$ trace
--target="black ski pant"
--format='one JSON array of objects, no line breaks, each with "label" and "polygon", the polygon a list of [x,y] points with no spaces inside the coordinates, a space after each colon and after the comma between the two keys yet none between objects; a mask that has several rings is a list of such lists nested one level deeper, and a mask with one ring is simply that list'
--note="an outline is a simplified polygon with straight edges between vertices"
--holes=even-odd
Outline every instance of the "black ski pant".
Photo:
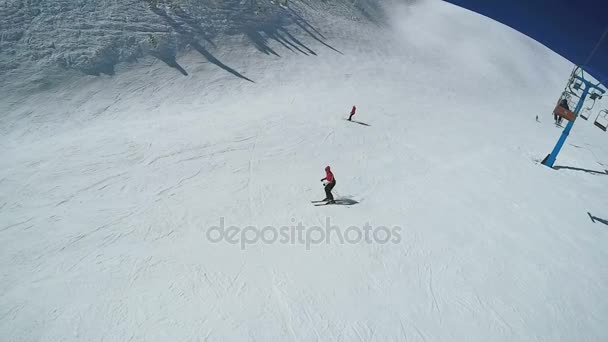
[{"label": "black ski pant", "polygon": [[335,180],[325,185],[324,190],[325,188],[326,198],[327,200],[332,201],[334,200],[334,198],[331,192],[335,185],[336,185],[336,181]]}]

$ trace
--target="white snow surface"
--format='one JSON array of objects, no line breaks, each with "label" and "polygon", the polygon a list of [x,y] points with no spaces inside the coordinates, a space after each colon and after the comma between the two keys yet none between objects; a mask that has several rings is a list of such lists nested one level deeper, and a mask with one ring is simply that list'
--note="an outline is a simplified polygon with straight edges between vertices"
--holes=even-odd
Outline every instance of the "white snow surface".
[{"label": "white snow surface", "polygon": [[[0,341],[608,341],[608,159],[607,134],[579,118],[553,169],[538,164],[552,148],[562,130],[554,126],[551,112],[573,65],[540,44],[492,20],[443,2],[430,0],[391,6],[387,25],[321,12],[314,14],[318,34],[301,37],[293,45],[267,42],[278,55],[263,53],[234,36],[213,51],[218,60],[256,83],[239,78],[191,51],[177,58],[187,77],[157,60],[147,59],[138,64],[122,65],[114,76],[70,75],[69,81],[25,96],[4,90],[0,104]],[[400,243],[316,244],[255,243],[242,248],[237,244],[209,242],[205,233],[223,217],[227,225],[245,226],[325,225],[327,217],[344,232],[349,226],[401,226]],[[319,179],[330,164],[337,179],[336,197],[358,204],[314,207],[309,201],[325,197]],[[355,119],[370,126],[344,121],[353,103],[359,108]]]}]

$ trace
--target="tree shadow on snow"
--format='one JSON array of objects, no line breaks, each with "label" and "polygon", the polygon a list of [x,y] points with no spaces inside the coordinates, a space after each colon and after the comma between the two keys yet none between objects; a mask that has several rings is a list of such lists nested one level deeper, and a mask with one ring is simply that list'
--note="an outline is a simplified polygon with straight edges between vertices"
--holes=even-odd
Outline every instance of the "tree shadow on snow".
[{"label": "tree shadow on snow", "polygon": [[271,48],[269,42],[272,40],[276,41],[289,51],[306,55],[317,55],[317,53],[298,39],[285,27],[287,24],[287,19],[277,15],[276,17],[262,24],[256,23],[248,26],[246,25],[242,27],[242,30],[248,38],[260,52],[267,54],[272,54],[278,57],[281,57],[276,51]]},{"label": "tree shadow on snow", "polygon": [[197,40],[194,33],[183,27],[183,23],[179,23],[168,15],[167,12],[159,8],[151,8],[151,11],[163,18],[173,29],[187,39],[188,44],[191,46],[202,55],[211,63],[230,73],[235,76],[253,83],[255,83],[254,81],[246,77],[237,71],[223,63],[202,46]]},{"label": "tree shadow on snow", "polygon": [[596,221],[605,224],[603,225],[608,225],[608,220],[602,219],[598,217],[592,215],[591,213],[587,212],[587,213],[594,224]]},{"label": "tree shadow on snow", "polygon": [[230,67],[221,62],[208,51],[197,42],[193,41],[189,44],[201,54],[210,62],[235,76],[250,82],[255,83],[254,81],[246,77]]},{"label": "tree shadow on snow", "polygon": [[596,175],[608,175],[608,170],[600,171],[587,169],[574,167],[564,166],[554,166],[553,169],[558,170],[565,169],[567,170],[580,171]]},{"label": "tree shadow on snow", "polygon": [[308,36],[312,38],[326,47],[340,54],[344,54],[326,42],[326,37],[292,8],[282,8],[271,17],[262,23],[254,21],[244,24],[241,29],[258,50],[266,54],[272,54],[279,57],[281,56],[268,45],[271,40],[276,41],[289,51],[306,55],[318,55],[315,51],[308,46],[301,40],[297,38],[295,33],[288,28],[291,24],[295,24],[302,31]]},{"label": "tree shadow on snow", "polygon": [[156,58],[160,60],[169,66],[179,71],[182,75],[187,76],[188,76],[188,74],[186,70],[180,65],[179,64],[176,59],[175,56],[165,56],[155,52],[152,52],[151,55]]},{"label": "tree shadow on snow", "polygon": [[332,50],[342,55],[344,54],[335,48],[324,41],[325,38],[311,25],[304,19],[300,16],[292,9],[290,9],[294,19],[294,23],[299,26],[299,27],[311,37],[320,43]]},{"label": "tree shadow on snow", "polygon": [[[288,6],[281,6],[275,1],[247,0],[181,1],[168,1],[140,0],[130,2],[129,7],[139,3],[140,10],[150,11],[161,19],[161,23],[151,22],[146,26],[139,29],[138,33],[146,33],[154,37],[161,37],[179,49],[189,45],[211,63],[236,77],[255,83],[236,70],[225,64],[211,53],[208,48],[218,48],[213,40],[223,34],[227,36],[245,36],[261,53],[282,57],[279,53],[284,48],[289,52],[311,56],[318,55],[310,46],[318,46],[317,42],[339,54],[344,54],[328,43],[328,38],[322,34],[320,29],[306,19],[309,13],[331,11],[342,6],[351,7],[354,11],[341,14],[351,16],[354,22],[363,19],[381,26],[388,21],[380,1],[331,0],[313,1],[304,0],[289,2]],[[114,65],[134,57],[123,57],[119,49],[110,45],[88,63],[78,68],[83,73],[99,76],[101,74],[114,75]],[[155,51],[162,56],[154,56],[184,75],[188,75],[185,69],[178,64],[175,57],[166,57],[162,51]],[[147,12],[141,23],[144,23],[150,19]],[[135,43],[141,45],[142,41],[137,39]],[[404,0],[412,3],[418,0]]]},{"label": "tree shadow on snow", "polygon": [[[270,46],[273,41],[292,53],[315,57],[318,53],[305,43],[303,37],[308,37],[339,54],[344,54],[328,43],[326,37],[308,21],[304,17],[305,10],[301,8],[299,4],[295,2],[285,7],[272,3],[263,3],[254,1],[234,0],[226,0],[221,2],[203,3],[196,5],[182,5],[172,2],[151,5],[155,2],[146,1],[150,10],[164,20],[177,35],[178,40],[189,45],[201,54],[208,61],[235,76],[253,83],[256,83],[222,62],[208,51],[205,46],[217,47],[211,39],[224,29],[218,27],[215,22],[220,21],[225,24],[224,30],[230,35],[239,34],[244,34],[259,51],[265,54],[281,57],[277,49]],[[378,6],[365,4],[361,5],[357,4],[353,7],[369,20],[377,22],[382,16]],[[174,60],[164,58],[163,61],[183,74],[187,75],[184,69]],[[201,18],[214,18],[211,22],[203,22]],[[311,5],[303,1],[304,5],[314,9]]]},{"label": "tree shadow on snow", "polygon": [[194,18],[185,11],[177,4],[173,11],[178,17],[186,23],[198,34],[202,36],[204,40],[208,42],[213,48],[217,47],[205,30],[200,24],[197,19]]}]

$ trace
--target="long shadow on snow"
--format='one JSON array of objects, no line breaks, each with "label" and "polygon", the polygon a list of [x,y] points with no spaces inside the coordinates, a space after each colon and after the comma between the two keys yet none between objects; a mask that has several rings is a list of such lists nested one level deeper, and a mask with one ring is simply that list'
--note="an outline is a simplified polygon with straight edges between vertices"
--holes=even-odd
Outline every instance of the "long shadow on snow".
[{"label": "long shadow on snow", "polygon": [[354,120],[351,120],[345,119],[346,121],[350,121],[350,122],[365,126],[370,127],[371,125],[366,123]]},{"label": "long shadow on snow", "polygon": [[602,219],[598,217],[592,215],[591,213],[587,212],[587,213],[594,224],[596,221],[605,224],[603,225],[608,225],[608,220]]},{"label": "long shadow on snow", "polygon": [[[343,53],[325,42],[323,35],[318,32],[315,28],[303,18],[296,13],[293,9],[289,9],[293,15],[292,18],[293,18],[296,25],[297,25],[310,36],[325,46],[338,53],[343,55]],[[317,34],[320,36],[318,38]]]},{"label": "long shadow on snow", "polygon": [[282,27],[278,27],[270,24],[260,26],[243,28],[245,34],[260,52],[267,54],[272,54],[278,57],[282,57],[277,52],[270,47],[268,43],[270,39],[274,40],[293,53],[300,53],[306,55],[317,55],[317,53],[292,35],[288,30]]},{"label": "long shadow on snow", "polygon": [[303,24],[308,27],[313,31],[319,36],[323,39],[326,39],[326,37],[313,26],[306,20],[300,15],[292,8],[289,8],[290,14],[298,20]]},{"label": "long shadow on snow", "polygon": [[253,83],[255,83],[254,81],[246,77],[235,70],[231,68],[224,64],[216,58],[199,44],[198,42],[193,41],[189,43],[193,48],[203,55],[208,61],[218,66],[228,72],[238,77]]},{"label": "long shadow on snow", "polygon": [[262,24],[254,23],[242,26],[242,30],[258,50],[266,54],[272,54],[279,57],[281,56],[269,46],[269,41],[273,40],[279,43],[284,47],[292,52],[307,55],[317,55],[317,53],[295,36],[287,27],[291,24],[295,24],[310,37],[332,50],[338,53],[343,54],[342,52],[325,42],[325,38],[322,34],[300,15],[291,7],[287,9],[282,9],[269,20]]},{"label": "long shadow on snow", "polygon": [[269,41],[274,40],[293,53],[300,53],[306,55],[317,55],[317,53],[294,36],[286,27],[289,23],[295,21],[290,15],[284,16],[287,13],[283,10],[275,15],[269,20],[264,23],[260,23],[254,22],[248,25],[243,25],[241,30],[249,39],[259,51],[268,55],[272,54],[280,58],[280,55],[269,46]]},{"label": "long shadow on snow", "polygon": [[[297,8],[295,3],[291,6],[278,8],[274,5],[262,6],[258,3],[249,0],[250,11],[255,8],[273,11],[273,15],[263,23],[259,23],[256,19],[247,21],[247,17],[243,17],[242,6],[245,2],[238,0],[227,1],[221,6],[231,10],[225,12],[229,14],[229,21],[245,21],[238,32],[246,35],[258,50],[268,55],[273,55],[280,57],[279,53],[269,46],[269,41],[274,40],[293,53],[300,53],[306,55],[318,55],[315,51],[305,44],[287,27],[294,23],[301,31],[326,47],[338,53],[344,54],[326,42],[326,37],[293,8]],[[198,41],[197,37],[201,37],[215,48],[215,45],[206,31],[197,19],[191,15],[179,5],[173,4],[170,9],[175,19],[163,9],[156,7],[149,8],[153,12],[163,18],[175,31],[185,38],[187,43],[200,53],[210,62],[235,76],[248,81],[255,82],[223,63],[213,55]],[[355,7],[369,20],[378,24],[382,18],[381,11],[378,5],[357,3]],[[185,75],[185,70],[178,65],[176,61],[163,59],[168,65],[175,68]],[[313,7],[304,1],[305,6]]]},{"label": "long shadow on snow", "polygon": [[179,17],[199,34],[210,44],[214,47],[217,47],[197,20],[191,16],[178,5],[177,4],[173,11]]},{"label": "long shadow on snow", "polygon": [[166,56],[159,54],[161,53],[152,52],[151,55],[162,61],[169,66],[178,70],[182,75],[187,76],[188,76],[188,74],[186,70],[180,65],[179,64],[176,59],[175,56]]},{"label": "long shadow on snow", "polygon": [[564,166],[554,166],[553,168],[556,170],[565,169],[567,170],[580,171],[596,175],[608,175],[608,170],[600,171],[587,169],[574,167]]},{"label": "long shadow on snow", "polygon": [[335,199],[335,205],[344,205],[346,206],[358,204],[359,202],[350,198],[342,197],[344,198],[341,198]]},{"label": "long shadow on snow", "polygon": [[206,58],[210,63],[214,64],[219,67],[235,76],[253,83],[255,82],[241,74],[237,71],[223,63],[215,57],[199,43],[196,39],[194,34],[186,29],[182,27],[182,24],[178,23],[167,14],[164,10],[157,8],[150,9],[156,14],[165,19],[165,20],[174,30],[182,35],[188,39],[188,43],[196,50]]}]

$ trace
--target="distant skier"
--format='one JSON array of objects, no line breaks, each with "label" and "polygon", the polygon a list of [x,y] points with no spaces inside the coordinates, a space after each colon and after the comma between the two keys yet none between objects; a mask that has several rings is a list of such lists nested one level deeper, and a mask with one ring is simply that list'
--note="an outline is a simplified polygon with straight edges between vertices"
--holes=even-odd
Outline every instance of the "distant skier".
[{"label": "distant skier", "polygon": [[356,111],[356,107],[354,104],[351,110],[350,115],[348,119],[348,121],[353,121],[351,120],[354,115],[355,115]]},{"label": "distant skier", "polygon": [[330,166],[326,166],[325,170],[326,174],[325,178],[321,179],[322,182],[325,181],[327,182],[324,187],[326,195],[326,198],[322,201],[328,201],[328,204],[335,204],[335,201],[333,196],[331,192],[335,185],[336,185],[336,181],[334,176],[332,172],[331,171]]}]

